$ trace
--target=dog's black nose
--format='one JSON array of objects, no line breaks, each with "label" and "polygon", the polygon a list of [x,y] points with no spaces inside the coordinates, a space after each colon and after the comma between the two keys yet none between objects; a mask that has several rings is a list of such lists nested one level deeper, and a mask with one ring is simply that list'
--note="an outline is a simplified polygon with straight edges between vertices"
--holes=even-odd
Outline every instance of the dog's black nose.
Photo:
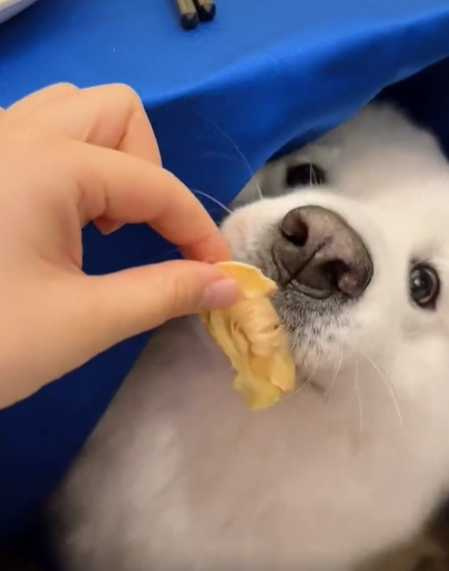
[{"label": "dog's black nose", "polygon": [[368,251],[359,235],[336,213],[318,206],[307,206],[296,208],[288,212],[280,224],[280,235],[274,246],[274,254],[282,273],[286,273],[286,281],[293,283],[305,294],[318,299],[322,299],[339,293],[348,298],[354,299],[361,295],[371,280],[373,272],[373,264]]}]

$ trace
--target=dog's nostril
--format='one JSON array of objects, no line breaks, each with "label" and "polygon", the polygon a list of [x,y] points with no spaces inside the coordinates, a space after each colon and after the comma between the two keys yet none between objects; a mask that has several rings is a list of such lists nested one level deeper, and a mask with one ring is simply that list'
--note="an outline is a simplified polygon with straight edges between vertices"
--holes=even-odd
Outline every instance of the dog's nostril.
[{"label": "dog's nostril", "polygon": [[344,279],[346,275],[350,272],[350,269],[346,263],[341,260],[337,259],[326,262],[322,265],[322,270],[328,282],[334,290],[340,289],[340,284]]},{"label": "dog's nostril", "polygon": [[326,263],[323,267],[324,272],[327,276],[328,283],[331,284],[333,291],[340,291],[340,292],[351,298],[357,297],[365,287],[364,280],[360,278],[359,273],[356,269],[351,268],[347,263],[342,260],[337,259]]},{"label": "dog's nostril", "polygon": [[280,235],[273,248],[279,266],[286,275],[286,284],[291,283],[306,295],[318,299],[323,299],[334,294],[340,294],[346,298],[353,299],[361,295],[369,283],[373,273],[373,266],[371,258],[359,235],[337,214],[324,208],[316,206],[306,206],[294,209],[286,214],[279,226]]},{"label": "dog's nostril", "polygon": [[308,227],[302,218],[298,209],[294,209],[287,214],[281,222],[280,229],[282,236],[287,240],[296,246],[300,247],[304,247],[308,238]]}]

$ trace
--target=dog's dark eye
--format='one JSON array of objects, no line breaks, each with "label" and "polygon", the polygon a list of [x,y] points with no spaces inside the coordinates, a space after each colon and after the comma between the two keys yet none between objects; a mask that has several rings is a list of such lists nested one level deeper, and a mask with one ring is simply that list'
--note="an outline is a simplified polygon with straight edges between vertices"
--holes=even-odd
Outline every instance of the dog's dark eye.
[{"label": "dog's dark eye", "polygon": [[311,163],[304,163],[302,164],[294,165],[287,168],[285,182],[287,187],[318,185],[326,183],[326,176],[324,171],[316,165]]},{"label": "dog's dark eye", "polygon": [[412,300],[420,307],[426,309],[434,309],[436,304],[440,289],[440,282],[438,274],[434,268],[426,264],[418,264],[411,268],[409,285],[410,293]]}]

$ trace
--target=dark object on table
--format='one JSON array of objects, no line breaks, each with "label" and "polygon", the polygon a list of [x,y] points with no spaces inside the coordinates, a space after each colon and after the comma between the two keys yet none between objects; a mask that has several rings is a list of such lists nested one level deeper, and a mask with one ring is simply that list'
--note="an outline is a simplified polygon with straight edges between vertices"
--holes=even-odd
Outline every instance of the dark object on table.
[{"label": "dark object on table", "polygon": [[180,18],[181,24],[184,29],[189,30],[194,29],[197,25],[199,21],[198,13],[195,7],[193,0],[176,0],[178,8],[180,14]]},{"label": "dark object on table", "polygon": [[216,5],[215,0],[194,0],[198,13],[200,20],[204,22],[213,20],[215,16],[216,12]]}]

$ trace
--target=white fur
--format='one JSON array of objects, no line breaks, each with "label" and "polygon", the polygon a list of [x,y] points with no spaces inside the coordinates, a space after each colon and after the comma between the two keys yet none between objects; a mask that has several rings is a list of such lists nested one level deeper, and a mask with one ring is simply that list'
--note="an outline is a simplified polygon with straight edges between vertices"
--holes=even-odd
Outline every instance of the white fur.
[{"label": "white fur", "polygon": [[[250,413],[231,389],[232,371],[195,318],[171,322],[154,338],[93,435],[55,503],[66,524],[62,550],[67,569],[75,571],[214,571],[249,570],[345,571],[388,546],[405,541],[418,530],[447,491],[449,473],[449,169],[434,139],[389,107],[369,107],[353,121],[266,170],[258,177],[272,195],[280,191],[285,165],[305,157],[325,167],[330,177],[329,186],[262,200],[241,208],[225,222],[223,230],[238,258],[257,264],[268,231],[293,207],[309,204],[323,205],[341,214],[360,234],[373,256],[374,278],[360,301],[347,307],[341,317],[330,324],[317,315],[318,344],[311,348],[295,346],[303,388],[278,406],[266,412]],[[432,262],[441,274],[442,292],[435,311],[424,311],[411,303],[407,290],[409,265],[412,257]]]}]

